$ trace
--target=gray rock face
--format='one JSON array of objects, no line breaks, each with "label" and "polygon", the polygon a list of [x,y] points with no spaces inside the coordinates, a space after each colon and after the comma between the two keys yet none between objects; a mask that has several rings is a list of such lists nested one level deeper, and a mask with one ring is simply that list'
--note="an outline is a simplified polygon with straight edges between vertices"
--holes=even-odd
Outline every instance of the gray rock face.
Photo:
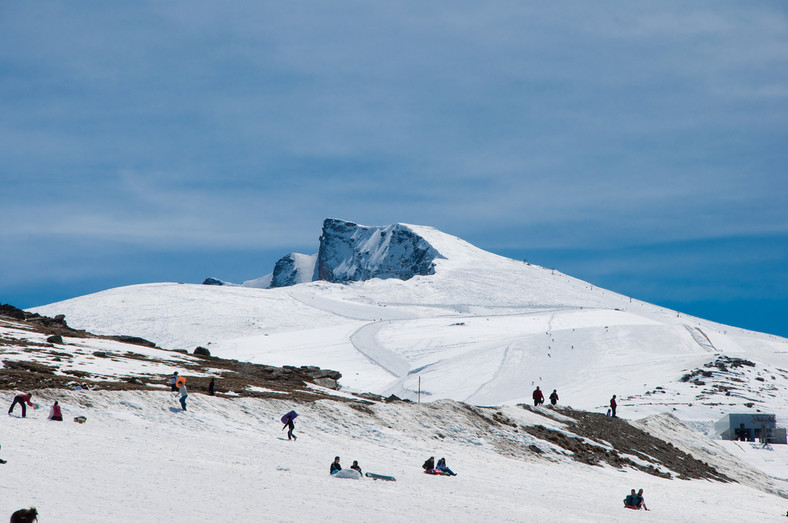
[{"label": "gray rock face", "polygon": [[295,253],[291,253],[278,260],[273,271],[270,287],[284,287],[306,282],[313,281],[316,255],[306,255]]},{"label": "gray rock face", "polygon": [[426,240],[403,225],[397,224],[384,227],[368,227],[341,220],[325,219],[317,259],[317,279],[338,283],[367,280],[373,278],[395,278],[406,280],[416,275],[427,275],[434,274],[434,259],[442,257]]}]

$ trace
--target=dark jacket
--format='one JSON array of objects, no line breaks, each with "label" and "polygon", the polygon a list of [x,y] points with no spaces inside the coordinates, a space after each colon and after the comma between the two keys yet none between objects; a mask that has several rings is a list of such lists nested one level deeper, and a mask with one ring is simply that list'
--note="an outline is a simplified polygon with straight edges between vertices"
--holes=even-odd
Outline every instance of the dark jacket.
[{"label": "dark jacket", "polygon": [[433,470],[435,467],[434,457],[432,457],[425,461],[425,462],[422,466],[422,468],[428,471]]},{"label": "dark jacket", "polygon": [[330,469],[330,473],[332,474],[341,470],[342,470],[342,468],[340,464],[337,462],[335,461],[331,463]]}]

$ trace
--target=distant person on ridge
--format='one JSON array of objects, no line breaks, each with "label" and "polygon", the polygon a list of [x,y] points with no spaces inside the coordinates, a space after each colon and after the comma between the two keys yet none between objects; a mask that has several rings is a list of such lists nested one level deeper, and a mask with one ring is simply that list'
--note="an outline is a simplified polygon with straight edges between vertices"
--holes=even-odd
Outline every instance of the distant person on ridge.
[{"label": "distant person on ridge", "polygon": [[32,407],[36,406],[31,402],[32,394],[30,393],[23,393],[15,396],[11,406],[9,409],[8,414],[11,415],[16,405],[16,404],[20,404],[22,409],[22,418],[26,417],[26,404]]},{"label": "distant person on ridge", "polygon": [[616,400],[616,395],[613,395],[610,401],[610,409],[612,414],[610,415],[613,417],[617,417],[616,414],[617,403]]},{"label": "distant person on ridge", "polygon": [[59,405],[58,401],[55,401],[50,410],[50,415],[49,413],[48,419],[54,421],[63,421],[61,409]]},{"label": "distant person on ridge", "polygon": [[208,392],[211,396],[215,395],[215,382],[214,378],[212,378],[209,384],[208,388]]},{"label": "distant person on ridge", "polygon": [[539,386],[537,386],[532,395],[534,403],[534,406],[538,406],[539,404],[544,403],[544,397],[542,391],[541,391]]},{"label": "distant person on ridge", "polygon": [[330,467],[330,474],[332,475],[342,470],[342,468],[340,464],[340,457],[336,456]]},{"label": "distant person on ridge", "polygon": [[559,398],[556,390],[554,388],[554,390],[549,397],[550,400],[552,405],[554,406],[556,405]]}]

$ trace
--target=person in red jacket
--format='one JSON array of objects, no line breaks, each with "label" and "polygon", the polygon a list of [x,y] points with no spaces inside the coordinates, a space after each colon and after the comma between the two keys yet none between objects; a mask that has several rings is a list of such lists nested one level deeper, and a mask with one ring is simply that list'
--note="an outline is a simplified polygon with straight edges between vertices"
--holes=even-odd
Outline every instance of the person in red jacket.
[{"label": "person in red jacket", "polygon": [[21,405],[22,411],[22,418],[26,417],[26,407],[25,403],[33,408],[35,406],[31,401],[32,394],[28,393],[16,395],[13,402],[7,414],[11,415],[17,403]]},{"label": "person in red jacket", "polygon": [[63,421],[61,409],[59,405],[58,401],[55,401],[50,410],[49,419],[53,421]]},{"label": "person in red jacket", "polygon": [[616,414],[617,403],[616,400],[616,395],[613,395],[610,401],[610,409],[612,413],[612,417],[617,417]]},{"label": "person in red jacket", "polygon": [[542,392],[539,387],[540,386],[537,386],[532,395],[534,402],[534,406],[538,406],[539,404],[544,403],[544,397]]}]

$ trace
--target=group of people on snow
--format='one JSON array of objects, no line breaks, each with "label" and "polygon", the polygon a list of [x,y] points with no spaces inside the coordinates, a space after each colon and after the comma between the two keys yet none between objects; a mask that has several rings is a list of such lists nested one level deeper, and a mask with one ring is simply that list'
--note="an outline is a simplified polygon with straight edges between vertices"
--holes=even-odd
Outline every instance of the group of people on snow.
[{"label": "group of people on snow", "polygon": [[644,501],[643,490],[642,488],[636,493],[635,489],[631,489],[631,493],[624,498],[624,504],[626,508],[641,510],[640,509],[648,510]]},{"label": "group of people on snow", "polygon": [[425,473],[435,475],[444,475],[455,476],[458,475],[448,468],[445,458],[440,458],[436,466],[435,462],[435,458],[431,456],[431,457],[426,460],[422,466],[425,471]]},{"label": "group of people on snow", "polygon": [[[537,406],[545,402],[544,396],[539,386],[533,391],[532,397],[534,402],[534,406]],[[553,406],[555,406],[559,399],[556,389],[554,389],[549,398]]]},{"label": "group of people on snow", "polygon": [[[340,463],[340,457],[336,456],[334,460],[330,466],[330,474],[334,476],[336,474],[343,469]],[[350,468],[351,469],[357,471],[359,475],[363,475],[362,471],[357,460],[354,460]]]},{"label": "group of people on snow", "polygon": [[[21,405],[22,417],[25,418],[26,414],[27,406],[38,408],[38,405],[32,402],[32,393],[21,393],[16,395],[8,411],[9,416],[13,413],[17,404]],[[48,419],[54,421],[63,421],[61,407],[56,399],[50,409]]]}]

